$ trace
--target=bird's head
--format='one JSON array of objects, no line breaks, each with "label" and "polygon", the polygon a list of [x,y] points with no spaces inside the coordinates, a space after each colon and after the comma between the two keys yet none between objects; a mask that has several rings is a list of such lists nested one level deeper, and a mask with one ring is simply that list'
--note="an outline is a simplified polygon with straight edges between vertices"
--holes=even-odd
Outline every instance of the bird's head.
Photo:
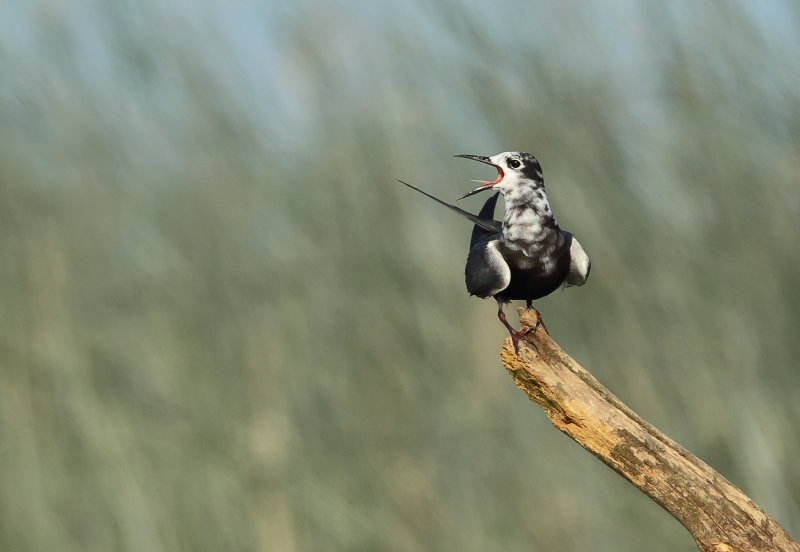
[{"label": "bird's head", "polygon": [[523,152],[504,152],[491,157],[472,155],[455,155],[458,157],[475,160],[493,166],[497,171],[497,178],[493,181],[475,180],[482,185],[466,194],[461,199],[468,197],[482,191],[492,189],[500,192],[505,195],[510,192],[523,187],[536,188],[543,186],[543,174],[538,160],[531,154]]}]

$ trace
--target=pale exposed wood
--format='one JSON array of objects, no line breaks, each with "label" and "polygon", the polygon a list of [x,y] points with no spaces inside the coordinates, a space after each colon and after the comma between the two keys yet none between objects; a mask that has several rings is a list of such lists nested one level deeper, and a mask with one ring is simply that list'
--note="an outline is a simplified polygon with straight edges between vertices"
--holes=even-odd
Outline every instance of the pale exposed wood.
[{"label": "pale exposed wood", "polygon": [[[543,408],[553,424],[667,510],[691,533],[700,549],[705,552],[778,551],[800,552],[800,547],[785,530],[769,517],[739,489],[706,464],[638,416],[561,349],[545,332],[539,329],[533,337],[536,348],[521,340],[519,354],[515,354],[510,338],[506,339],[501,354],[502,361],[520,389],[534,402]],[[532,327],[536,320],[536,311],[519,308],[522,326]]]}]

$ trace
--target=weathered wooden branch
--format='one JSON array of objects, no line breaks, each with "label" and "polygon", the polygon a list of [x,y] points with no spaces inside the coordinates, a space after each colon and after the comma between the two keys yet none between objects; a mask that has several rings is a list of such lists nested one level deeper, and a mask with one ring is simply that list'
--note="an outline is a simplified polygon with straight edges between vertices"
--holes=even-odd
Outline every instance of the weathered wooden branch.
[{"label": "weathered wooden branch", "polygon": [[[783,528],[768,516],[739,489],[702,461],[641,418],[604,387],[588,372],[570,357],[541,329],[532,338],[537,348],[521,340],[519,354],[515,354],[510,338],[506,339],[501,354],[502,361],[520,389],[534,402],[543,408],[554,425],[672,514],[691,534],[702,552],[773,551],[800,551],[800,547]],[[520,318],[523,327],[532,327],[536,319],[536,311],[519,308]]]}]

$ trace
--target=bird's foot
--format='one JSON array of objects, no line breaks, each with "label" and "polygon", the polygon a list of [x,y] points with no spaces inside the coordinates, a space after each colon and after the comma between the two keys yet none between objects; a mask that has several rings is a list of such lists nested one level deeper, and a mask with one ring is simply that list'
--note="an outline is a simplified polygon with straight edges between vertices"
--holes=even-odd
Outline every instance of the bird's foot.
[{"label": "bird's foot", "polygon": [[522,340],[526,341],[534,347],[534,349],[538,350],[538,346],[536,344],[529,336],[529,334],[535,334],[536,328],[529,327],[519,331],[512,329],[514,328],[509,328],[509,331],[516,354],[520,353],[519,352],[519,341]]},{"label": "bird's foot", "polygon": [[532,345],[538,351],[538,347],[534,341],[529,336],[534,334],[540,326],[544,327],[546,332],[547,330],[538,311],[536,311],[537,315],[537,319],[533,327],[529,326],[519,330],[514,329],[508,322],[502,308],[502,303],[499,302],[498,318],[505,327],[509,331],[515,351],[515,353],[519,354],[519,342],[522,340],[526,341]]},{"label": "bird's foot", "polygon": [[[541,325],[547,335],[549,335],[549,331],[546,326],[539,311],[534,309],[536,313],[536,321],[534,326],[532,330],[529,328],[534,334]],[[533,308],[532,305],[528,305],[525,309],[527,311]]]}]

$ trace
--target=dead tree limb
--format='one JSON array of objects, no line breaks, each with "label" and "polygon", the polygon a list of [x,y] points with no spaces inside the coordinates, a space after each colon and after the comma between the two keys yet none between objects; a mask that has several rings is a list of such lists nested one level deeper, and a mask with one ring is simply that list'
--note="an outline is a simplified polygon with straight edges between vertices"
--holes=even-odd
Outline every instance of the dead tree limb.
[{"label": "dead tree limb", "polygon": [[[800,547],[783,528],[768,516],[739,489],[702,461],[641,418],[604,387],[588,372],[569,357],[541,328],[533,338],[536,348],[521,340],[518,356],[514,351],[510,338],[506,339],[501,354],[502,361],[520,389],[534,402],[543,408],[554,425],[634,485],[671,514],[689,531],[702,552],[785,551],[800,552]],[[519,308],[522,326],[532,327],[536,320],[536,311]]]}]

